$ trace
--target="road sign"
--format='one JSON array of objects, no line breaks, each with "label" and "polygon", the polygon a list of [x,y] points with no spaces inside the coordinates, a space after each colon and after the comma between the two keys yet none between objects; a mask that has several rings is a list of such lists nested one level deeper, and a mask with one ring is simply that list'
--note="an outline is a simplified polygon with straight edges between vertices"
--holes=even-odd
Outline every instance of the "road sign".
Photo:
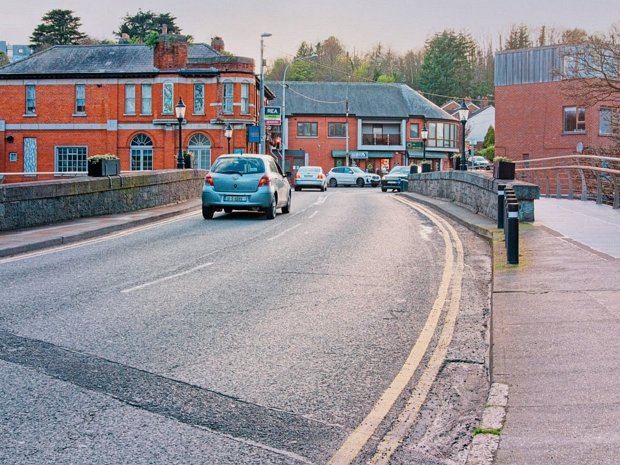
[{"label": "road sign", "polygon": [[265,107],[265,125],[272,126],[281,126],[282,122],[281,107]]},{"label": "road sign", "polygon": [[260,141],[260,130],[259,126],[248,126],[248,142],[251,143],[259,143]]}]

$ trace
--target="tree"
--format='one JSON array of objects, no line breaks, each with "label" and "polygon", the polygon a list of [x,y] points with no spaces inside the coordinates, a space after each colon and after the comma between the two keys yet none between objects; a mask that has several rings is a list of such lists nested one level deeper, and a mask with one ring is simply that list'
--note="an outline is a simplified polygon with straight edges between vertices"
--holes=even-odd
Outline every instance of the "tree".
[{"label": "tree", "polygon": [[457,33],[448,30],[436,34],[427,42],[424,53],[424,60],[420,72],[419,80],[420,90],[427,94],[428,98],[437,104],[441,104],[455,96],[463,97],[472,94],[474,79],[474,68],[477,56],[477,45],[469,35],[464,33]]},{"label": "tree", "polygon": [[495,143],[495,131],[493,126],[489,126],[489,127],[483,141],[483,148],[487,148],[488,146],[496,144]]},{"label": "tree", "polygon": [[522,24],[517,26],[512,26],[509,37],[505,46],[505,50],[510,50],[528,48],[532,47],[532,43],[530,39],[530,35],[528,27]]},{"label": "tree", "polygon": [[86,35],[78,30],[81,26],[80,18],[73,15],[73,11],[69,10],[53,9],[46,13],[42,18],[43,22],[35,28],[30,38],[32,48],[36,50],[55,45],[76,45],[82,40],[86,38]]},{"label": "tree", "polygon": [[560,43],[568,45],[574,45],[582,43],[588,41],[588,35],[586,31],[578,28],[568,29],[563,31],[561,36]]},{"label": "tree", "polygon": [[134,16],[128,14],[124,17],[118,31],[113,32],[118,38],[122,38],[124,34],[127,34],[129,41],[134,42],[145,43],[150,32],[154,32],[158,34],[162,32],[163,26],[166,25],[168,34],[181,34],[181,29],[175,24],[176,18],[169,13],[160,14],[149,11],[143,12],[140,8]]},{"label": "tree", "polygon": [[0,51],[0,67],[6,65],[10,62],[7,55],[4,52]]}]

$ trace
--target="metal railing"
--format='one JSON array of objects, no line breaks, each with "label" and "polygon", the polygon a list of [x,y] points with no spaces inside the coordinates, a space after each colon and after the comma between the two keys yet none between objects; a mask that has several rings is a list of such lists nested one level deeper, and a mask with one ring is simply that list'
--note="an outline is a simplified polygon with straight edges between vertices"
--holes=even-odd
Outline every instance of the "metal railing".
[{"label": "metal railing", "polygon": [[620,158],[601,156],[577,154],[516,161],[516,171],[518,179],[538,185],[542,194],[548,197],[588,200],[592,200],[599,204],[609,204],[615,209],[620,209]]}]

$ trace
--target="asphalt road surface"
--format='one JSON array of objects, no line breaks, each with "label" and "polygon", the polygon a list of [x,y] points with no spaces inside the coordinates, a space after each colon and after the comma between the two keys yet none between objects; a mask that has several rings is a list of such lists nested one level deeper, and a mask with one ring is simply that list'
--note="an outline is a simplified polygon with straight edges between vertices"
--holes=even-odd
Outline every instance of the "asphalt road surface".
[{"label": "asphalt road surface", "polygon": [[462,459],[485,394],[485,344],[490,274],[489,245],[472,234],[397,196],[374,189],[341,188],[294,193],[291,213],[269,221],[257,212],[216,213],[213,220],[204,221],[199,212],[95,240],[0,261],[0,464],[151,464],[456,463]]}]

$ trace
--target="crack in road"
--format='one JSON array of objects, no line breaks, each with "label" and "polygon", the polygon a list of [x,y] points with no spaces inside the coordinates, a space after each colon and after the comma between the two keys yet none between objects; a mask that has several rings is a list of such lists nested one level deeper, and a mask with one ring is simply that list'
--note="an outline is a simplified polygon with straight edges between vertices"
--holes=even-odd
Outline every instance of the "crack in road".
[{"label": "crack in road", "polygon": [[205,428],[293,458],[308,463],[308,458],[314,462],[322,460],[326,444],[337,445],[344,435],[343,429],[310,419],[300,415],[254,404],[224,394],[87,354],[81,353],[45,342],[15,335],[0,329],[0,359],[31,368],[50,377],[64,381],[85,389],[102,393],[134,407],[193,426]]}]

